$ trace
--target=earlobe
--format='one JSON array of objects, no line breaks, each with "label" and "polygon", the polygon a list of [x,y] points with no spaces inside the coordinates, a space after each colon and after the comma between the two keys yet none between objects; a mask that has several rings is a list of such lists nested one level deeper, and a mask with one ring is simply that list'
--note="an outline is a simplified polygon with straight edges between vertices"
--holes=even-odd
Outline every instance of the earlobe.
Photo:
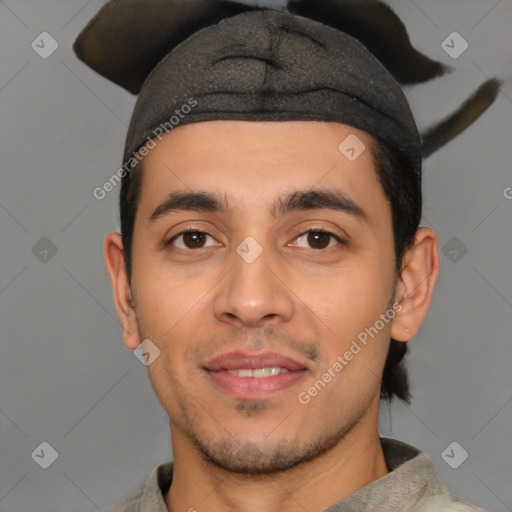
[{"label": "earlobe", "polygon": [[401,308],[397,313],[392,326],[391,337],[398,341],[408,341],[417,333],[424,319],[432,298],[434,287],[439,271],[439,261],[437,237],[434,231],[429,228],[420,228],[416,233],[414,245],[405,255],[399,282],[396,288],[396,296]]},{"label": "earlobe", "polygon": [[114,301],[119,319],[123,328],[123,338],[125,346],[132,350],[136,349],[140,343],[137,325],[136,313],[133,304],[133,299],[129,280],[126,271],[124,259],[124,250],[121,235],[116,232],[108,233],[104,242],[104,255],[107,271],[109,275],[112,287]]}]

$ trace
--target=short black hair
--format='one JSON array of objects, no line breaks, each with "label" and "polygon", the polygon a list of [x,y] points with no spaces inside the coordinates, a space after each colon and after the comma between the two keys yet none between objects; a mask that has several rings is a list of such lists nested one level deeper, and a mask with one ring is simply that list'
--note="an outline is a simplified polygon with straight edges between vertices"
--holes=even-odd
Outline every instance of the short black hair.
[{"label": "short black hair", "polygon": [[[397,276],[401,275],[403,259],[407,250],[413,246],[416,233],[420,224],[422,213],[421,163],[418,167],[417,172],[411,169],[399,152],[390,148],[379,140],[374,140],[371,150],[378,178],[386,197],[391,205],[395,255],[395,267]],[[395,396],[408,404],[411,400],[411,394],[408,373],[405,365],[404,358],[408,351],[407,342],[400,342],[391,338],[382,378],[380,398],[390,402]]]},{"label": "short black hair", "polygon": [[[400,153],[377,140],[373,139],[371,150],[378,178],[385,195],[391,205],[395,256],[395,268],[398,276],[401,272],[403,257],[408,249],[412,246],[421,218],[422,207],[421,174],[412,170]],[[135,220],[142,187],[144,159],[122,178],[120,196],[120,221],[126,271],[129,280],[131,280],[132,266],[132,245]],[[408,350],[407,343],[391,339],[382,377],[380,397],[389,402],[395,397],[409,404],[411,398],[408,373],[403,360]]]}]

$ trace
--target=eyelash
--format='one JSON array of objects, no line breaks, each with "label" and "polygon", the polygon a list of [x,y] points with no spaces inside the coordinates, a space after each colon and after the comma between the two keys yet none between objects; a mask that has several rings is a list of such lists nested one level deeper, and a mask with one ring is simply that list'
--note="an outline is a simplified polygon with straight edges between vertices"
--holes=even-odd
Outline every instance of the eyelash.
[{"label": "eyelash", "polygon": [[[334,239],[339,243],[345,246],[347,245],[346,241],[341,238],[335,234],[329,231],[322,229],[315,228],[311,228],[302,232],[295,237],[294,241],[301,238],[305,235],[312,233],[320,233],[328,236]],[[175,235],[165,243],[166,247],[172,246],[173,242],[181,236],[186,234],[193,233],[200,233],[209,236],[213,238],[208,232],[200,229],[187,229],[182,231],[181,231]],[[199,252],[204,249],[203,247],[195,249],[191,248],[182,249],[184,248],[176,248],[177,250],[186,251],[190,251]],[[318,251],[323,251],[325,252],[334,249],[334,247],[328,247],[326,248],[318,249],[312,248],[309,250]]]}]

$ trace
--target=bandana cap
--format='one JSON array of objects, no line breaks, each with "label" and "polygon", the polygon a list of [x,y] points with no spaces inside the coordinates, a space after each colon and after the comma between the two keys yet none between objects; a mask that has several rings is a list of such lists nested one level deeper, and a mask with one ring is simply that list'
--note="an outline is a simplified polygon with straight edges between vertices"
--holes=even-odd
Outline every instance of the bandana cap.
[{"label": "bandana cap", "polygon": [[417,128],[407,101],[399,85],[383,65],[356,39],[338,30],[307,18],[271,10],[258,10],[240,14],[198,31],[176,47],[149,74],[139,94],[127,134],[124,157],[126,163],[148,140],[156,137],[155,130],[162,126],[175,127],[169,120],[180,112],[179,125],[210,120],[283,121],[330,121],[349,125],[364,131],[400,152],[410,166],[411,172],[419,174],[421,166],[421,143]]}]

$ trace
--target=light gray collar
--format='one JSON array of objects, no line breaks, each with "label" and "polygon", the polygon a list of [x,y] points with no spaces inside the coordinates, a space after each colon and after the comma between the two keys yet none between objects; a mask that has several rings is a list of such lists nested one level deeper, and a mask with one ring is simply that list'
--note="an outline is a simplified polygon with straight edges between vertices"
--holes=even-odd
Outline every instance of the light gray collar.
[{"label": "light gray collar", "polygon": [[[406,510],[424,497],[444,495],[449,496],[447,488],[438,478],[429,456],[414,447],[393,438],[381,436],[381,443],[389,473],[365,486],[341,502],[329,508],[326,512],[381,512],[386,509],[395,511]],[[164,496],[167,492],[172,482],[173,462],[168,462],[154,468],[140,497],[138,512],[167,512]]]}]

